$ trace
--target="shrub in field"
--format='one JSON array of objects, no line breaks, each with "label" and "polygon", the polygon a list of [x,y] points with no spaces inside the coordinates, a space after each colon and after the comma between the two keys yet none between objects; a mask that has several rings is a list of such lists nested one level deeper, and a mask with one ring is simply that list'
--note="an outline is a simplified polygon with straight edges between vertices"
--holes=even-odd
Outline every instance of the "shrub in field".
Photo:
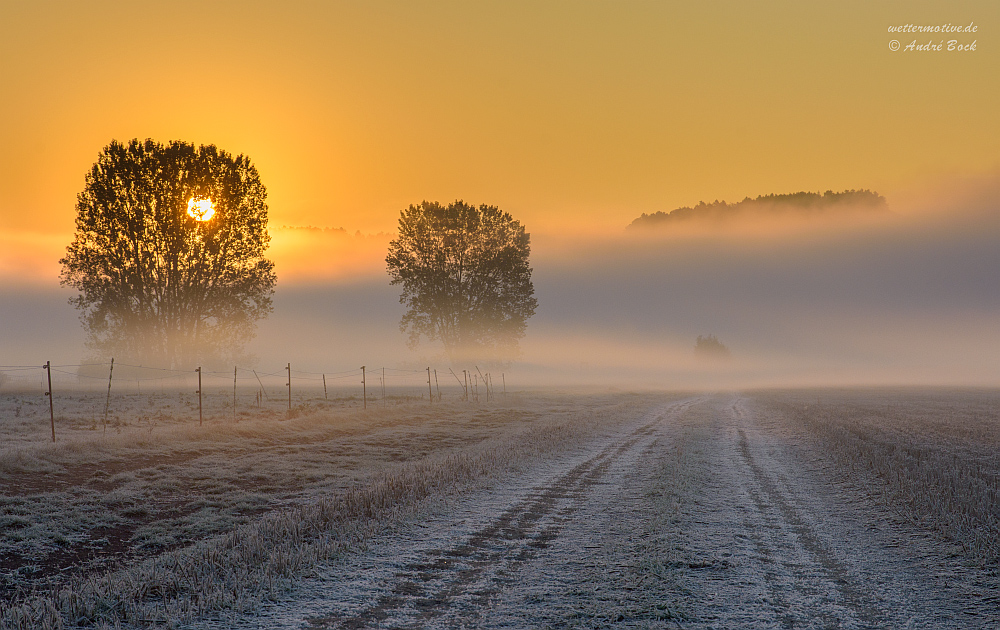
[{"label": "shrub in field", "polygon": [[713,333],[706,336],[698,336],[694,347],[695,355],[701,358],[714,359],[727,359],[731,358],[731,353],[728,347],[721,343]]}]

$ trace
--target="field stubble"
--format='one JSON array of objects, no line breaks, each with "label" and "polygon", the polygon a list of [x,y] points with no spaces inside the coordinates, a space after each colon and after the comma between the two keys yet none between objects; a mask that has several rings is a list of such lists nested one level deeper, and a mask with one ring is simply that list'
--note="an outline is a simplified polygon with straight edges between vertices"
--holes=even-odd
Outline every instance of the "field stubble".
[{"label": "field stubble", "polygon": [[876,500],[916,525],[935,532],[960,545],[965,553],[983,565],[994,565],[1000,557],[1000,396],[993,390],[881,391],[844,391],[826,390],[758,394],[754,397],[763,417],[800,430],[801,443],[834,463],[841,477],[862,488]]}]

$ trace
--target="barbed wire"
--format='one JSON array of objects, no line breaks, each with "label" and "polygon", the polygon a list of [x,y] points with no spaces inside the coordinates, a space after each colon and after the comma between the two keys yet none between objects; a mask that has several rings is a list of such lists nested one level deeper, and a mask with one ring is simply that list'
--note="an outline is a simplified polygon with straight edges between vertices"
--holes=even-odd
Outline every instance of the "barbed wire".
[{"label": "barbed wire", "polygon": [[[427,369],[419,370],[386,366],[328,372],[317,372],[298,370],[291,370],[292,381],[324,382],[337,382],[355,378],[361,383],[363,374],[365,380],[370,382],[399,383],[425,383]],[[185,370],[114,362],[114,368],[118,367],[166,373],[158,376],[131,373],[95,374],[78,369],[113,365],[109,363],[63,364],[48,366],[53,374],[92,381],[103,381],[115,376],[129,381],[146,382],[175,380],[195,377],[197,373],[195,369]],[[267,372],[236,366],[236,377],[245,380],[253,373],[259,379],[263,377],[286,380],[289,374],[287,369],[280,372]],[[38,372],[46,370],[46,366],[6,365],[0,367],[0,373],[27,372]],[[234,376],[232,372],[201,370],[202,377],[217,380],[229,380]],[[65,368],[78,368],[74,372]]]},{"label": "barbed wire", "polygon": [[[364,401],[365,408],[423,400],[433,403],[460,392],[455,399],[479,404],[484,393],[486,403],[496,396],[491,383],[484,378],[477,383],[440,384],[434,368],[434,381],[430,379],[430,367],[419,369],[382,366],[323,372],[292,370],[290,362],[279,372],[266,372],[236,365],[230,370],[181,369],[116,362],[104,363],[25,365],[0,365],[0,386],[6,400],[29,401],[29,396],[46,395],[53,442],[64,416],[57,417],[52,404],[63,415],[60,405],[93,405],[103,401],[105,422],[110,408],[117,414],[139,400],[157,409],[156,396],[180,394],[183,407],[197,410],[197,419],[201,423],[203,408],[216,417],[221,413],[238,423],[240,417],[252,417],[254,408],[270,413],[287,401],[289,417],[295,411],[314,408],[317,400],[320,404],[360,407],[359,398]],[[185,403],[183,392],[196,378],[198,383],[188,391],[189,400]],[[169,408],[178,399],[168,397],[169,404],[159,407],[158,414]],[[197,407],[190,402],[191,392],[197,397]],[[334,385],[332,396],[328,395],[328,384]],[[112,368],[126,368],[121,372]],[[33,409],[29,414],[39,415]]]},{"label": "barbed wire", "polygon": [[[289,364],[277,372],[259,371],[253,368],[234,365],[234,372],[200,369],[201,377],[209,381],[213,389],[223,382],[246,391],[248,380],[257,389],[264,391],[275,387],[286,389],[290,377],[293,391],[297,384],[309,390],[323,384],[324,389],[328,384],[335,387],[360,386],[366,382],[371,390],[385,389],[422,387],[428,382],[429,370],[434,370],[434,385],[439,393],[443,385],[436,380],[438,370],[430,367],[419,369],[385,366],[356,368],[329,372],[289,369]],[[45,388],[44,375],[39,375],[48,367],[50,376],[59,376],[57,381],[64,389],[70,379],[93,384],[108,381],[117,384],[116,389],[120,391],[124,383],[133,383],[137,389],[142,384],[190,381],[197,377],[198,369],[181,369],[113,361],[106,362],[91,362],[74,364],[38,365],[0,365],[0,376],[8,375],[7,384],[22,388],[30,378],[43,377],[42,388]],[[456,384],[467,395],[472,394],[473,382],[466,384],[459,379]],[[109,368],[106,374],[94,373],[96,368]],[[125,372],[111,371],[110,367],[125,368]],[[443,387],[456,387],[446,379]],[[442,373],[446,376],[455,373],[450,369]],[[281,379],[276,384],[273,379]]]}]

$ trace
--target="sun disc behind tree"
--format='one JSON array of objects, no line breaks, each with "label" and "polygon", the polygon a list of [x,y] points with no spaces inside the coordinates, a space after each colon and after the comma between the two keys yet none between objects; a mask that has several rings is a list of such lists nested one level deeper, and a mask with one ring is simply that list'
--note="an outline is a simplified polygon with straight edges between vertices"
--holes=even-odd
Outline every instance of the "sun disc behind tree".
[{"label": "sun disc behind tree", "polygon": [[200,199],[192,198],[188,201],[187,208],[187,214],[196,221],[203,222],[212,219],[216,212],[214,204],[210,199]]}]

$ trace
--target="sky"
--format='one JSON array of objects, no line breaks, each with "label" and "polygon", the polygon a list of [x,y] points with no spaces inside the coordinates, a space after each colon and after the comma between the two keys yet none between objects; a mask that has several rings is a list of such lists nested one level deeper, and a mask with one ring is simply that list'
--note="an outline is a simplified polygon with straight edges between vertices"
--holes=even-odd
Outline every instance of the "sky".
[{"label": "sky", "polygon": [[[787,242],[734,246],[731,238],[638,248],[622,240],[625,226],[639,215],[719,199],[733,201],[762,194],[868,188],[883,193],[898,216],[927,211],[975,216],[990,209],[1000,168],[1000,4],[993,2],[763,2],[578,1],[566,2],[58,2],[10,0],[0,4],[0,321],[6,333],[0,351],[14,363],[44,352],[79,358],[82,336],[65,289],[58,289],[59,260],[73,236],[76,197],[97,154],[113,139],[148,138],[210,144],[252,158],[268,191],[272,245],[279,281],[275,312],[261,327],[259,338],[275,339],[310,322],[330,336],[331,347],[382,353],[388,361],[419,361],[422,355],[406,349],[395,325],[403,311],[385,277],[384,254],[402,208],[425,199],[496,204],[519,219],[531,233],[539,310],[524,341],[525,365],[541,365],[562,353],[573,330],[617,356],[654,335],[668,352],[682,353],[695,335],[714,331],[755,356],[782,357],[788,374],[804,363],[830,378],[879,363],[869,352],[831,354],[719,316],[723,304],[751,306],[757,322],[786,321],[775,313],[791,313],[803,339],[816,338],[811,308],[843,324],[853,317],[879,317],[913,333],[885,352],[891,355],[940,329],[968,331],[950,347],[968,348],[997,309],[975,296],[998,287],[976,271],[996,262],[989,237],[974,229],[937,250],[953,252],[935,293],[897,290],[887,295],[844,279],[860,277],[919,288],[913,266],[878,257],[869,235],[841,235],[836,243],[865,250],[872,269],[847,266],[827,249],[804,251]],[[914,262],[937,236],[930,219],[913,217],[885,234],[902,260]],[[695,273],[666,282],[667,269],[681,267],[705,272],[705,281],[728,286],[749,273],[761,289],[752,296],[707,298]],[[973,25],[975,32],[948,35],[889,32],[905,25]],[[885,363],[884,380],[927,379],[899,358]],[[908,51],[908,45],[950,41],[976,50]],[[988,360],[967,376],[976,383],[1000,380]],[[354,349],[360,306],[372,343]],[[651,285],[674,292],[671,302],[642,300]],[[602,252],[601,281],[589,272],[593,250]],[[696,307],[666,309],[661,323],[651,314],[680,300]],[[646,310],[620,309],[624,297],[646,305]],[[843,314],[824,301],[834,294]],[[274,359],[263,342],[257,354]]]}]

